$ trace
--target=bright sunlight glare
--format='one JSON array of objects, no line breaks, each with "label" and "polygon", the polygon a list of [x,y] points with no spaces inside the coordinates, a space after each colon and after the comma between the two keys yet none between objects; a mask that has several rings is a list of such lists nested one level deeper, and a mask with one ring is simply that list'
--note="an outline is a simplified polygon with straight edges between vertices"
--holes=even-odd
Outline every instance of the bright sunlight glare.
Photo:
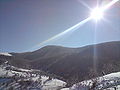
[{"label": "bright sunlight glare", "polygon": [[91,14],[91,18],[97,21],[98,20],[102,19],[104,14],[103,10],[101,8],[97,7],[96,8],[92,10]]},{"label": "bright sunlight glare", "polygon": [[112,0],[112,1],[103,7],[97,7],[91,11],[90,16],[91,17],[89,17],[86,19],[85,19],[77,24],[60,33],[42,42],[33,47],[34,48],[36,48],[45,44],[53,40],[54,40],[59,37],[62,36],[71,31],[73,31],[77,29],[82,25],[86,23],[90,20],[93,19],[97,21],[98,20],[102,19],[104,15],[104,11],[106,11],[106,10],[117,2],[120,1],[120,0]]}]

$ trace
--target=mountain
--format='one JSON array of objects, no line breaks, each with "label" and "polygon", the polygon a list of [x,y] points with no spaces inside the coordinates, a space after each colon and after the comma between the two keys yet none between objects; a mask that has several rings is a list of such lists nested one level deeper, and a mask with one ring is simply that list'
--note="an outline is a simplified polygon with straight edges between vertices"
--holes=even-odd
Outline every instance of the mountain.
[{"label": "mountain", "polygon": [[[46,46],[36,51],[31,52],[19,53],[9,53],[12,55],[11,58],[10,63],[15,66],[27,68],[29,67],[30,68],[39,69],[49,73],[54,74],[61,77],[66,80],[69,80],[74,82],[78,81],[82,81],[82,80],[90,78],[90,77],[87,76],[92,73],[100,75],[105,74],[111,73],[113,72],[120,71],[120,41],[116,41],[112,42],[108,42],[94,45],[89,45],[84,47],[76,48],[71,48],[59,46]],[[1,56],[0,58],[1,60]],[[27,67],[26,66],[27,64]],[[73,80],[74,78],[74,81]]]}]

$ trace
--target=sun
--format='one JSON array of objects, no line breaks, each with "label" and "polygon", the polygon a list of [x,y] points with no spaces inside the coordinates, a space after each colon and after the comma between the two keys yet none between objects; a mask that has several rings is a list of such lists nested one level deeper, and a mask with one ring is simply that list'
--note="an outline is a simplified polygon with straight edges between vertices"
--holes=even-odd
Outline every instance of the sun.
[{"label": "sun", "polygon": [[95,20],[97,21],[103,18],[104,13],[102,9],[102,8],[97,7],[95,8],[91,11],[90,17]]}]

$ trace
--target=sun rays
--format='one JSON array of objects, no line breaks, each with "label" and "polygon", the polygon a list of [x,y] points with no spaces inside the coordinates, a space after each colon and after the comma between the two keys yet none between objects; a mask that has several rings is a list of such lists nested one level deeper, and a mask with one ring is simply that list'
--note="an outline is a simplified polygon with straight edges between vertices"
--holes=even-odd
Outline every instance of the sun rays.
[{"label": "sun rays", "polygon": [[[120,0],[112,0],[111,2],[106,5],[102,7],[97,7],[94,9],[89,8],[92,10],[90,10],[91,12],[90,16],[86,19],[85,19],[77,24],[60,33],[42,42],[33,47],[34,48],[42,46],[42,45],[46,44],[51,41],[55,40],[60,37],[61,37],[69,32],[76,30],[82,26],[84,24],[92,19],[97,20],[101,20],[99,19],[103,18],[104,14],[104,10],[105,12],[108,8],[109,10],[109,6],[110,7],[115,4],[115,3],[119,1]],[[84,1],[83,3],[85,4]]]}]

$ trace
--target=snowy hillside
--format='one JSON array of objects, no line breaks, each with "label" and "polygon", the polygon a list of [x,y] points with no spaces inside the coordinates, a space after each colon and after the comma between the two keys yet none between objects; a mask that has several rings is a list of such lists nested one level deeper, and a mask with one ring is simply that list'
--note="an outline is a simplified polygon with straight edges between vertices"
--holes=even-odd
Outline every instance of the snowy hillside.
[{"label": "snowy hillside", "polygon": [[120,90],[120,72],[115,72],[117,73],[112,73],[104,76],[95,78],[90,80],[83,81],[79,83],[75,84],[71,87],[69,88],[64,88],[60,90],[94,90],[92,89],[97,90]]},{"label": "snowy hillside", "polygon": [[9,56],[13,56],[11,54],[7,53],[0,53],[0,55]]},{"label": "snowy hillside", "polygon": [[53,78],[48,76],[42,75],[38,74],[40,73],[35,73],[35,70],[30,70],[18,68],[8,65],[4,64],[5,65],[0,65],[0,90],[17,90],[15,89],[20,90],[55,90],[60,89],[64,87],[65,87],[66,83],[66,82],[56,79]]},{"label": "snowy hillside", "polygon": [[113,73],[99,77],[88,80],[83,81],[79,83],[75,84],[71,87],[70,88],[66,88],[64,87],[68,84],[67,83],[61,80],[45,75],[41,74],[40,71],[41,70],[36,70],[32,69],[30,70],[19,68],[9,65],[7,61],[5,62],[3,63],[5,64],[0,65],[0,90],[11,90],[9,89],[16,90],[94,90],[92,89],[97,90],[120,90],[120,72]]}]

